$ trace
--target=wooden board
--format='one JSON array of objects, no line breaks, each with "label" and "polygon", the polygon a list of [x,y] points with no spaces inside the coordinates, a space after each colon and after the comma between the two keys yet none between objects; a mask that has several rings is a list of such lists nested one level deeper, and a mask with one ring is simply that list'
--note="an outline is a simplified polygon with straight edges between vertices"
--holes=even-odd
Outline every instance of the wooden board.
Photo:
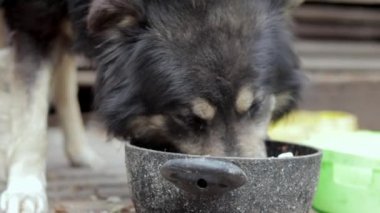
[{"label": "wooden board", "polygon": [[354,4],[380,4],[380,0],[306,0],[306,2],[315,2],[332,3],[337,3]]},{"label": "wooden board", "polygon": [[378,28],[363,25],[359,26],[352,27],[354,26],[338,25],[340,26],[325,24],[315,24],[311,25],[299,23],[298,27],[295,31],[298,37],[309,39],[331,39],[354,40],[380,40],[380,27]]},{"label": "wooden board", "polygon": [[294,15],[295,19],[299,21],[307,22],[332,23],[330,22],[337,23],[360,24],[371,24],[375,26],[380,26],[380,12],[379,8],[375,7],[345,7],[333,6],[322,4],[317,5],[305,5],[294,11]]},{"label": "wooden board", "polygon": [[355,73],[361,74],[370,73],[380,73],[380,43],[368,42],[358,42],[316,41],[300,41],[296,43],[296,48],[301,58],[303,67],[306,71],[313,72],[332,72]]},{"label": "wooden board", "polygon": [[336,5],[324,4],[305,4],[294,11],[295,27],[294,31],[298,37],[315,39],[319,38],[328,39],[375,40],[380,40],[380,5],[375,6],[361,5]]}]

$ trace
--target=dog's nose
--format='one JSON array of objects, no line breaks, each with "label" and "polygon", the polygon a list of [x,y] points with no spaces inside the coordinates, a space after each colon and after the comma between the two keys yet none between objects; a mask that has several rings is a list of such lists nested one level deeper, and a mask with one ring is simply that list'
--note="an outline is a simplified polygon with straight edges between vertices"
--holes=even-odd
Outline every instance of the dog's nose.
[{"label": "dog's nose", "polygon": [[234,164],[227,162],[217,160],[202,158],[197,158],[195,159],[178,159],[170,160],[163,165],[160,170],[161,174],[164,178],[172,183],[177,187],[189,193],[208,196],[217,196],[241,187],[247,182],[247,178],[244,172],[239,167]]}]

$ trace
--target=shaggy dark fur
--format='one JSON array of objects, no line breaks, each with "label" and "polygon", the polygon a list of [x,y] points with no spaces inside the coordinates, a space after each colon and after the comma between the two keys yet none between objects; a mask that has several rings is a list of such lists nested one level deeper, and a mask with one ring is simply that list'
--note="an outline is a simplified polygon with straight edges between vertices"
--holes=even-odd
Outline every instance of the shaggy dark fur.
[{"label": "shaggy dark fur", "polygon": [[[76,49],[86,52],[90,57],[96,58],[98,73],[96,93],[96,105],[110,132],[116,136],[126,138],[135,137],[135,131],[129,124],[136,118],[144,116],[164,115],[166,124],[165,132],[148,133],[141,140],[148,144],[155,140],[162,140],[166,147],[178,147],[169,140],[173,138],[199,137],[214,131],[223,131],[226,146],[234,146],[236,134],[231,126],[243,119],[255,120],[260,114],[261,101],[254,103],[246,115],[238,115],[234,107],[236,96],[240,88],[244,85],[250,83],[255,91],[264,91],[264,96],[287,94],[287,101],[274,111],[273,119],[278,119],[295,106],[298,99],[301,82],[300,78],[298,60],[291,47],[291,36],[288,30],[287,13],[290,0],[125,0],[97,0],[90,6],[88,0],[68,0],[69,16],[72,21],[77,40]],[[42,45],[48,45],[47,41],[56,35],[54,25],[58,18],[65,18],[65,9],[56,9],[64,5],[64,1],[48,0],[23,1],[19,0],[7,0],[6,7],[11,8],[16,4],[19,9],[8,14],[12,28],[22,28]],[[206,99],[217,108],[217,114],[213,122],[207,122],[192,114],[190,107],[190,101],[198,97]],[[37,17],[15,16],[11,14],[32,13]],[[25,12],[31,8],[19,4],[32,5],[32,11]]]},{"label": "shaggy dark fur", "polygon": [[[224,123],[227,127],[238,119],[234,109],[236,95],[241,86],[251,82],[257,90],[262,89],[267,94],[290,93],[289,101],[274,112],[274,119],[278,119],[293,107],[298,99],[300,86],[299,68],[297,58],[292,50],[285,13],[286,9],[285,1],[241,0],[237,1],[223,0],[193,1],[158,0],[154,1],[135,1],[141,4],[130,5],[124,1],[123,5],[116,8],[117,13],[123,14],[123,8],[134,8],[138,22],[127,28],[119,28],[112,24],[112,17],[107,18],[109,25],[95,33],[104,38],[97,49],[99,70],[97,88],[97,106],[111,132],[118,136],[133,137],[133,132],[128,130],[128,123],[137,116],[146,115],[164,114],[169,116],[169,138],[192,136],[188,133],[203,131],[205,135],[214,129],[212,125],[208,125],[188,111],[189,103],[193,98],[202,97],[208,100],[217,107],[219,114],[217,123]],[[257,109],[253,108],[251,116],[254,120]],[[153,140],[159,140],[159,135],[153,134],[154,138],[147,138]],[[227,131],[232,136],[225,136],[233,140],[235,133]]]}]

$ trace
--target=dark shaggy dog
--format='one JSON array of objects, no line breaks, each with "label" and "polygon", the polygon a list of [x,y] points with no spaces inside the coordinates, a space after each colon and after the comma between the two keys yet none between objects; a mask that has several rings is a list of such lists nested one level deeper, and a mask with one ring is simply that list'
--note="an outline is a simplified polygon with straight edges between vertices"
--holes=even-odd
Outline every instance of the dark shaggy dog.
[{"label": "dark shaggy dog", "polygon": [[134,143],[147,147],[163,150],[195,154],[265,157],[264,141],[269,121],[278,119],[294,107],[298,99],[301,84],[298,61],[291,45],[291,36],[288,30],[289,11],[302,0],[76,0],[5,0],[2,5],[10,32],[15,65],[13,81],[10,85],[12,96],[12,118],[16,121],[12,127],[17,129],[17,135],[10,135],[16,144],[8,158],[8,186],[1,199],[1,208],[9,212],[16,212],[21,209],[27,212],[47,211],[44,174],[45,165],[44,152],[46,148],[44,137],[46,129],[47,99],[51,75],[55,86],[54,100],[61,118],[67,141],[66,151],[73,165],[95,165],[95,155],[87,150],[79,114],[79,107],[74,101],[76,93],[72,45],[75,41],[75,49],[84,52],[96,62],[97,70],[96,105],[111,134],[124,139],[133,139]]},{"label": "dark shaggy dog", "polygon": [[228,0],[168,1],[132,1],[111,0],[94,2],[87,20],[90,32],[98,39],[99,44],[95,50],[98,64],[97,105],[111,133],[126,138],[132,138],[136,142],[148,147],[172,150],[188,153],[245,156],[264,156],[265,152],[262,142],[266,135],[266,127],[271,119],[277,119],[294,107],[299,95],[300,81],[298,62],[291,45],[288,29],[288,10],[294,2],[282,0],[246,0],[232,1]]}]

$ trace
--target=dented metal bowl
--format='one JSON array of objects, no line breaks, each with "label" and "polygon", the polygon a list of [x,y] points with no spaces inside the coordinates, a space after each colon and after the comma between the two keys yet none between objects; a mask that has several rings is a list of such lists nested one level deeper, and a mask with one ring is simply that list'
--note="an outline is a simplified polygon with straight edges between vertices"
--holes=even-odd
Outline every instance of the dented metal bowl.
[{"label": "dented metal bowl", "polygon": [[[284,143],[267,141],[268,158],[211,157],[163,152],[137,147],[129,143],[126,146],[126,164],[134,202],[137,212],[144,213],[158,212],[163,213],[187,213],[194,212],[198,213],[219,212],[223,213],[258,212],[304,213],[309,212],[319,176],[321,157],[321,152],[312,148]],[[295,157],[277,158],[278,155],[285,152],[294,152]]]}]

